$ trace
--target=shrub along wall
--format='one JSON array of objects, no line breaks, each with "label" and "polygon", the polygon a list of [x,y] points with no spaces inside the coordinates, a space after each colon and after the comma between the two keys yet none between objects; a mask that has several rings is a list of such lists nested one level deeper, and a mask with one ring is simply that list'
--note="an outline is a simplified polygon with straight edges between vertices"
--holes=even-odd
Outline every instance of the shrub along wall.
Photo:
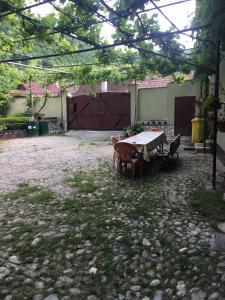
[{"label": "shrub along wall", "polygon": [[[27,130],[29,117],[0,117],[0,139],[5,139],[21,137],[26,137],[27,135]],[[57,118],[50,118],[44,120],[48,121],[49,134],[62,133],[63,131],[62,125],[59,119]]]},{"label": "shrub along wall", "polygon": [[28,121],[28,117],[0,117],[0,131],[15,130],[21,129],[25,129],[26,128],[26,124]]},{"label": "shrub along wall", "polygon": [[26,125],[28,121],[28,117],[0,117],[0,138],[8,139],[9,138],[25,137],[26,135]]}]

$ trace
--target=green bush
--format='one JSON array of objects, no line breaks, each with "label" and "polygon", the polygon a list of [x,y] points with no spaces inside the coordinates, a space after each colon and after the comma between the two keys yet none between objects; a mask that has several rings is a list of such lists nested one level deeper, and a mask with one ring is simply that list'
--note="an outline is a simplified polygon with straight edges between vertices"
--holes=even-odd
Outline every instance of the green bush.
[{"label": "green bush", "polygon": [[140,126],[136,124],[132,125],[131,125],[125,128],[124,127],[125,135],[126,136],[128,136],[128,132],[131,131],[135,133],[133,134],[137,134],[144,131],[144,129]]},{"label": "green bush", "polygon": [[17,112],[19,113],[14,113],[8,116],[8,117],[12,118],[19,117],[23,117],[26,115],[23,113],[21,113]]},{"label": "green bush", "polygon": [[26,123],[27,123],[29,118],[27,117],[0,117],[0,131],[12,130],[21,129],[25,129],[26,127]]}]

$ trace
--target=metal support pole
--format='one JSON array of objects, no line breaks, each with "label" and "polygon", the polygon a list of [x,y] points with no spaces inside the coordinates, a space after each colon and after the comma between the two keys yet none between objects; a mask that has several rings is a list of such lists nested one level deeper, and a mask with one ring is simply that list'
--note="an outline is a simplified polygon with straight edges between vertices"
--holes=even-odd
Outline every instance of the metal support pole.
[{"label": "metal support pole", "polygon": [[205,108],[204,113],[204,141],[203,139],[204,147],[204,154],[205,156],[206,148],[206,138],[207,124],[207,111]]},{"label": "metal support pole", "polygon": [[31,102],[31,109],[32,117],[34,117],[33,101],[32,92],[31,85],[32,77],[30,74],[29,81],[29,91],[30,93],[29,94]]},{"label": "metal support pole", "polygon": [[137,81],[135,76],[135,113],[134,120],[134,124],[136,124],[137,120],[137,92],[138,94],[137,87]]},{"label": "metal support pole", "polygon": [[63,111],[63,90],[61,86],[60,89],[60,93],[61,107],[61,122],[60,123],[62,131],[64,128],[64,122],[63,118],[64,120]]},{"label": "metal support pole", "polygon": [[219,85],[220,65],[220,42],[218,42],[217,45],[216,65],[215,80],[215,92],[214,96],[215,96],[213,108],[214,116],[213,136],[213,167],[212,186],[213,190],[217,189],[216,188],[216,169],[217,149],[217,130],[218,116],[217,114],[219,106]]}]

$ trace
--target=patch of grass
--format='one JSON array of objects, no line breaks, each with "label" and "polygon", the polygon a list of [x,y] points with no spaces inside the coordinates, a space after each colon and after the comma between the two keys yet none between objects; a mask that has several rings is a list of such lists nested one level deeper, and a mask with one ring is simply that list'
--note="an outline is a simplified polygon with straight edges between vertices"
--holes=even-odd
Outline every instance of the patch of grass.
[{"label": "patch of grass", "polygon": [[43,204],[47,203],[46,204],[50,202],[55,198],[55,195],[53,191],[49,190],[42,190],[44,191],[40,191],[38,194],[32,195],[32,197],[28,200],[32,203],[38,203]]},{"label": "patch of grass", "polygon": [[92,193],[96,191],[97,190],[97,186],[90,182],[86,183],[79,187],[79,191],[82,193]]},{"label": "patch of grass", "polygon": [[17,222],[13,225],[17,228],[16,229],[14,232],[15,237],[19,237],[25,233],[31,233],[33,231],[34,227],[32,224],[28,224],[23,222]]},{"label": "patch of grass", "polygon": [[15,200],[22,197],[26,197],[27,195],[35,193],[39,191],[39,187],[35,186],[30,186],[27,184],[20,184],[18,189],[14,192],[12,192],[8,194],[4,197],[9,198],[12,200]]},{"label": "patch of grass", "polygon": [[64,241],[62,238],[62,237],[55,236],[53,237],[47,237],[43,238],[39,241],[38,246],[31,246],[30,243],[25,244],[23,248],[18,248],[17,250],[20,256],[24,262],[29,263],[27,262],[32,262],[35,258],[39,257],[39,258],[43,257],[44,258],[47,254],[49,252],[53,251],[62,245]]},{"label": "patch of grass", "polygon": [[205,217],[210,221],[214,223],[225,221],[225,203],[222,197],[221,193],[220,193],[216,191],[208,191],[203,188],[200,189],[192,192],[190,196],[190,202],[191,206],[193,209],[198,211],[201,215]]},{"label": "patch of grass", "polygon": [[17,190],[6,195],[5,198],[9,198],[12,200],[16,200],[20,198],[30,203],[48,204],[51,200],[55,199],[55,195],[53,191],[49,190],[43,190],[39,187],[35,186],[30,186],[27,184],[20,184]]},{"label": "patch of grass", "polygon": [[96,191],[98,187],[94,184],[95,176],[95,174],[93,174],[93,175],[80,172],[73,175],[73,176],[66,179],[66,182],[69,183],[70,186],[73,187],[77,188],[81,193],[92,193]]},{"label": "patch of grass", "polygon": [[73,212],[79,212],[79,208],[80,209],[78,205],[77,206],[77,201],[74,201],[76,200],[72,198],[68,198],[66,199],[65,199],[60,208],[60,210],[65,211],[69,211],[73,210]]},{"label": "patch of grass", "polygon": [[81,238],[78,237],[78,238],[74,236],[74,232],[70,231],[72,232],[65,233],[64,235],[56,236],[56,235],[45,237],[41,237],[40,240],[36,246],[31,245],[30,241],[28,240],[25,242],[23,247],[15,247],[15,250],[24,262],[29,263],[38,258],[43,261],[51,252],[53,256],[60,249],[61,252],[67,251],[69,249],[73,249],[78,244],[81,242]]}]

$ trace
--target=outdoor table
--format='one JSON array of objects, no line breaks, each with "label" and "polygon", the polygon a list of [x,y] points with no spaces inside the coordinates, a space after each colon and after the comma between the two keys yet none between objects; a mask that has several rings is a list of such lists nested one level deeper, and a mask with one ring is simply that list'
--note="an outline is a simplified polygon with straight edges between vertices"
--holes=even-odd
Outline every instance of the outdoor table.
[{"label": "outdoor table", "polygon": [[158,146],[163,147],[163,143],[166,142],[166,136],[164,131],[145,131],[138,134],[120,141],[118,143],[122,142],[123,143],[128,143],[134,145],[135,145],[139,152],[143,152],[143,156],[144,160],[149,161],[150,161],[149,152],[157,148]]}]

